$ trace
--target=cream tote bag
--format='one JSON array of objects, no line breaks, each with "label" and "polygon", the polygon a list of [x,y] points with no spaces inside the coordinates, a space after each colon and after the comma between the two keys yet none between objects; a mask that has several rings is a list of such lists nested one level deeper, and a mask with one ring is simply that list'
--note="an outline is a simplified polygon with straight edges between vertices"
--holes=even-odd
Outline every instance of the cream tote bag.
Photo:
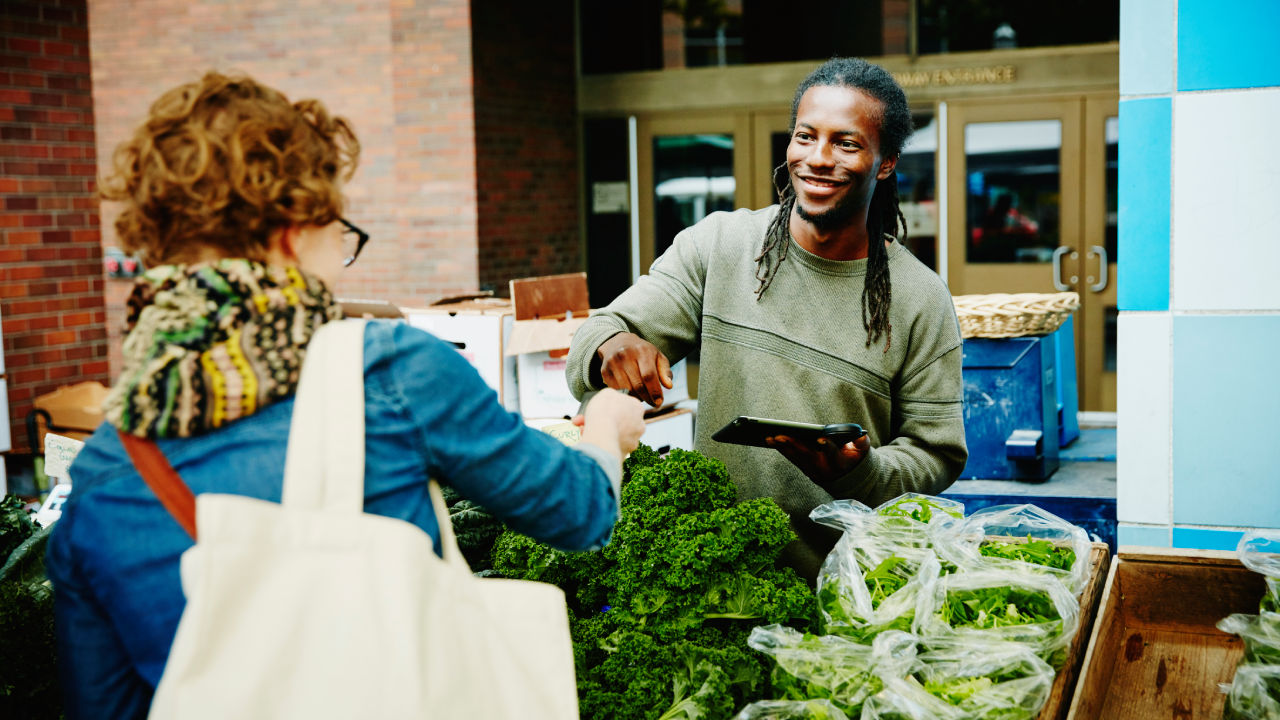
[{"label": "cream tote bag", "polygon": [[437,718],[459,719],[520,718],[556,720],[578,718],[575,679],[565,600],[560,589],[540,583],[474,578],[458,550],[439,488],[432,480],[430,493],[440,530],[444,560],[434,554],[430,537],[410,522],[363,513],[364,448],[363,321],[342,321],[324,325],[312,338],[298,388],[290,432],[282,504],[233,495],[201,494],[194,503],[198,541],[181,559],[181,578],[187,604],[149,715],[154,720],[285,720]]}]

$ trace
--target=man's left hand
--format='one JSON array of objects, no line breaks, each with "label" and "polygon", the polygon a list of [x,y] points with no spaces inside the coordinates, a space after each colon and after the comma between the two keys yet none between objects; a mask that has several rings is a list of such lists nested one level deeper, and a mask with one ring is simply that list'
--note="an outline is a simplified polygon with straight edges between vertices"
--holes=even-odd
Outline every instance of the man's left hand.
[{"label": "man's left hand", "polygon": [[765,439],[767,445],[779,451],[816,484],[825,487],[854,470],[871,451],[869,436],[864,435],[856,440],[839,446],[825,438],[819,438],[815,444],[785,435],[781,435]]}]

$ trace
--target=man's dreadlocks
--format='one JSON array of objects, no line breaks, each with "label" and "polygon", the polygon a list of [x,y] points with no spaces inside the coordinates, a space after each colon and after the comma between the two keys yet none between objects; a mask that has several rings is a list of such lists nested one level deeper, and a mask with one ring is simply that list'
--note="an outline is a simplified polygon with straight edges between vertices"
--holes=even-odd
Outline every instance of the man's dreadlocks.
[{"label": "man's dreadlocks", "polygon": [[[880,67],[855,58],[835,58],[825,63],[807,76],[798,87],[792,103],[789,131],[794,136],[798,110],[802,98],[809,89],[819,86],[845,87],[860,91],[880,102],[880,152],[883,157],[898,156],[913,131],[913,122],[905,93],[889,73]],[[889,348],[892,339],[889,315],[891,292],[888,252],[882,239],[886,234],[896,237],[900,220],[904,240],[907,233],[906,221],[900,209],[895,174],[877,182],[867,215],[868,247],[868,270],[862,298],[862,320],[867,333],[866,347],[885,337],[885,353]],[[790,242],[789,221],[796,199],[787,163],[774,170],[774,181],[781,207],[769,226],[762,249],[756,260],[756,276],[760,283],[756,292],[758,300],[770,285],[779,266],[786,258]]]}]

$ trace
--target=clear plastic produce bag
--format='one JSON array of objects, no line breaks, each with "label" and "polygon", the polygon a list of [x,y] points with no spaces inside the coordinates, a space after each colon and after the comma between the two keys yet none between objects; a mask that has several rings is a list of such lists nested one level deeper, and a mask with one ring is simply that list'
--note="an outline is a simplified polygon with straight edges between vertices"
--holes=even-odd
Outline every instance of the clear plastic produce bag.
[{"label": "clear plastic produce bag", "polygon": [[1079,604],[1075,597],[1057,578],[1023,570],[1001,569],[972,569],[926,581],[918,604],[915,629],[927,646],[933,638],[950,639],[974,643],[1017,642],[1026,644],[1056,668],[1065,658],[1064,649],[1078,630]]},{"label": "clear plastic produce bag", "polygon": [[801,701],[769,700],[756,702],[747,706],[735,716],[733,720],[853,720],[828,700],[821,699]]},{"label": "clear plastic produce bag", "polygon": [[[956,545],[969,547],[982,558],[982,564],[997,567],[1020,567],[1025,570],[1055,576],[1075,595],[1081,593],[1091,577],[1090,557],[1092,544],[1086,531],[1032,504],[992,506],[974,513],[957,529]],[[1006,543],[996,538],[1008,538]]]},{"label": "clear plastic produce bag", "polygon": [[750,647],[772,657],[776,664],[771,676],[775,698],[789,701],[830,700],[848,716],[856,717],[866,699],[882,689],[885,677],[904,677],[915,660],[917,638],[911,634],[892,631],[880,634],[871,645],[861,645],[837,636],[815,636],[801,633],[787,626],[772,625],[754,628],[747,641]]},{"label": "clear plastic produce bag", "polygon": [[964,519],[964,505],[960,502],[941,497],[909,492],[888,501],[875,508],[874,512],[879,516],[908,518],[924,524],[932,524],[938,522],[946,523]]},{"label": "clear plastic produce bag", "polygon": [[860,720],[968,720],[971,716],[958,708],[940,700],[929,693],[912,677],[906,678],[889,678],[885,680],[885,686],[880,692],[866,699]]},{"label": "clear plastic produce bag", "polygon": [[830,635],[838,635],[860,643],[870,643],[880,634],[887,631],[910,631],[914,623],[920,593],[927,579],[936,577],[943,570],[931,549],[885,545],[878,543],[874,537],[847,532],[838,542],[824,562],[817,583],[817,593],[823,632]]},{"label": "clear plastic produce bag", "polygon": [[931,640],[926,651],[918,655],[914,673],[926,692],[964,712],[969,717],[991,720],[1030,720],[1038,714],[1049,696],[1055,677],[1054,669],[1027,646],[1017,643],[977,643],[946,639]]},{"label": "clear plastic produce bag", "polygon": [[1267,581],[1267,592],[1260,605],[1262,611],[1280,612],[1280,530],[1268,529],[1247,531],[1237,545],[1237,556],[1246,567],[1265,576]]},{"label": "clear plastic produce bag", "polygon": [[1231,684],[1219,686],[1228,694],[1223,720],[1280,720],[1280,666],[1252,664],[1245,663],[1239,666]]},{"label": "clear plastic produce bag", "polygon": [[1264,611],[1258,615],[1234,614],[1227,617],[1217,623],[1217,628],[1223,631],[1241,636],[1245,644],[1244,663],[1280,665],[1280,614]]}]

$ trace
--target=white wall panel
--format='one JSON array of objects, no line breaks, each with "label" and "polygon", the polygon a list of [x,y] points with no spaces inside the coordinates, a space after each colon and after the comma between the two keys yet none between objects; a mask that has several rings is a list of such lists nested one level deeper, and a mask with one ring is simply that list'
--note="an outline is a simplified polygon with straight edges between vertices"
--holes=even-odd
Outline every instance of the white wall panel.
[{"label": "white wall panel", "polygon": [[1171,384],[1172,316],[1167,313],[1121,313],[1119,317],[1118,342],[1117,517],[1122,522],[1158,524],[1170,523],[1171,461]]},{"label": "white wall panel", "polygon": [[1173,140],[1173,308],[1179,310],[1260,310],[1280,308],[1280,282],[1276,282],[1276,270],[1280,265],[1280,133],[1276,129],[1276,120],[1280,115],[1280,88],[1267,90],[1179,94],[1174,103]]}]

